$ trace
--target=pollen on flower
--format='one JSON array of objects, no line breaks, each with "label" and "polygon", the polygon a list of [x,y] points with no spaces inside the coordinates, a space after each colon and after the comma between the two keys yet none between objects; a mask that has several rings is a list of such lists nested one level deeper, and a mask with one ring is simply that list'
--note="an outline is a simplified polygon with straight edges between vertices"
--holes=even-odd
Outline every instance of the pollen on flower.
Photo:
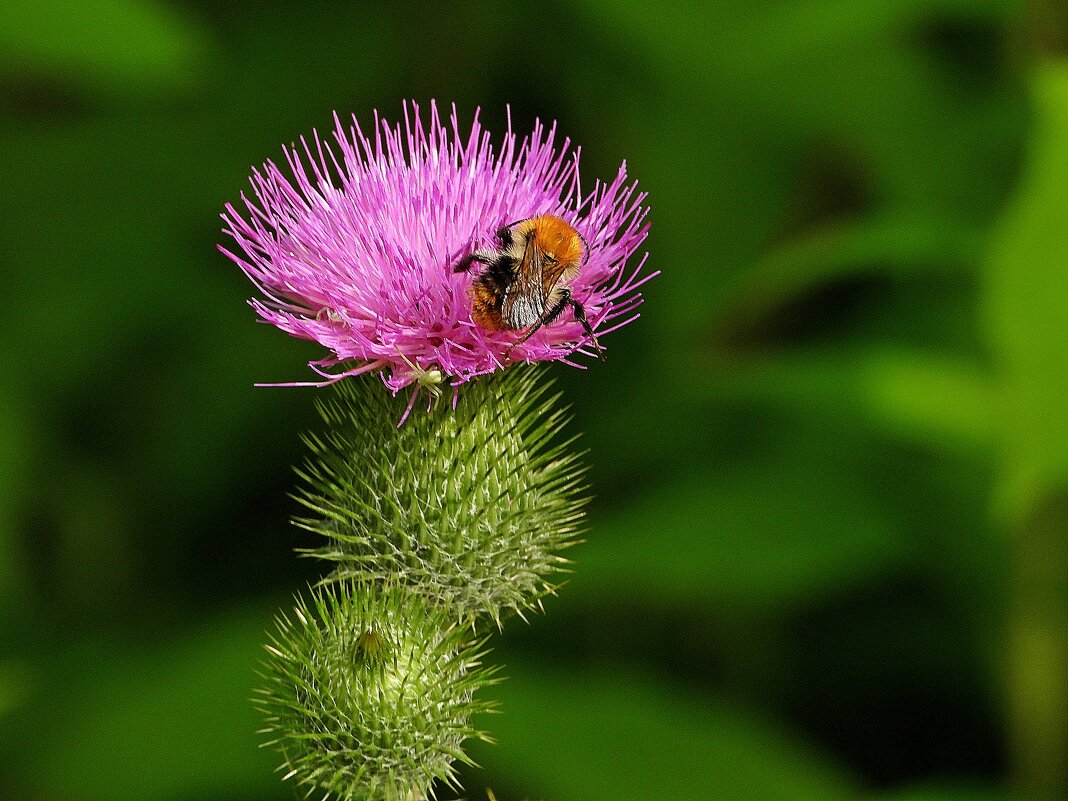
[{"label": "pollen on flower", "polygon": [[624,163],[610,182],[598,182],[586,196],[581,195],[578,151],[567,138],[559,143],[555,125],[536,123],[530,135],[520,141],[510,125],[497,149],[475,115],[470,127],[462,131],[455,106],[445,121],[434,103],[425,122],[415,102],[404,106],[403,123],[391,124],[376,113],[369,128],[336,117],[331,137],[310,136],[284,149],[284,169],[271,160],[252,172],[250,194],[243,194],[239,205],[227,204],[222,217],[236,248],[219,248],[245,272],[260,294],[249,302],[262,319],[295,336],[321,343],[328,355],[309,364],[318,380],[291,384],[325,385],[347,376],[376,371],[394,393],[415,382],[416,389],[439,390],[437,377],[455,386],[515,361],[571,360],[576,351],[591,355],[586,325],[569,313],[556,313],[514,349],[524,330],[488,330],[472,317],[472,286],[478,271],[457,271],[457,264],[496,245],[501,228],[527,218],[551,214],[571,224],[589,247],[580,271],[569,280],[568,297],[578,301],[597,339],[635,319],[642,299],[638,287],[655,274],[641,274],[646,259],[627,265],[648,233],[646,198],[627,177]]}]

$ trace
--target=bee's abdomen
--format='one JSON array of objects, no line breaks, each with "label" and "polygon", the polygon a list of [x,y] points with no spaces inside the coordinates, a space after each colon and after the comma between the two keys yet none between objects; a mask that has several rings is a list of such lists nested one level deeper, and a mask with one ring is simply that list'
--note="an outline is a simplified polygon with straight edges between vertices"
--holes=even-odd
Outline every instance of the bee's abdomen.
[{"label": "bee's abdomen", "polygon": [[483,328],[490,331],[500,330],[508,327],[501,314],[502,296],[500,292],[493,282],[478,278],[472,285],[472,318],[474,322]]}]

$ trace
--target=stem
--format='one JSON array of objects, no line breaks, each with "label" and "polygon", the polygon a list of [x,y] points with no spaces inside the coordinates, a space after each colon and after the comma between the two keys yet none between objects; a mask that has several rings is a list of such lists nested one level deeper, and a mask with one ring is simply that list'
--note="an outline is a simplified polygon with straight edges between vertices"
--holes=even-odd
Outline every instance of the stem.
[{"label": "stem", "polygon": [[1009,616],[1008,709],[1014,785],[1023,798],[1068,800],[1068,489],[1048,498],[1016,533]]}]

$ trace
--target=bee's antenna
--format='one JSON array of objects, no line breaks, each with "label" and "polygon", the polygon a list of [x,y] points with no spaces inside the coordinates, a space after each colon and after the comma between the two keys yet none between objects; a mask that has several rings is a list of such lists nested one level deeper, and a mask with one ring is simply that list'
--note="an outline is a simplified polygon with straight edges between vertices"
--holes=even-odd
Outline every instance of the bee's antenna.
[{"label": "bee's antenna", "polygon": [[582,233],[575,229],[575,232],[579,237],[583,244],[584,249],[582,265],[584,266],[588,261],[590,253],[590,248],[589,244],[587,240]]}]

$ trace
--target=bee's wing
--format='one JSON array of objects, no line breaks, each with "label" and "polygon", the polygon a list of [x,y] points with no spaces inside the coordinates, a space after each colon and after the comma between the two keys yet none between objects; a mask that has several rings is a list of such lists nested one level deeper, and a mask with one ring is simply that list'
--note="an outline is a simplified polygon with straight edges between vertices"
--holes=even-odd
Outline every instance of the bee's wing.
[{"label": "bee's wing", "polygon": [[540,298],[542,294],[543,280],[543,272],[545,260],[542,252],[532,237],[527,241],[522,260],[517,270],[515,291],[517,295],[528,298]]},{"label": "bee's wing", "polygon": [[546,302],[549,295],[559,282],[564,274],[566,266],[562,262],[548,260],[540,249],[536,249],[536,256],[539,291],[543,301]]},{"label": "bee's wing", "polygon": [[543,253],[531,239],[526,242],[521,259],[515,267],[512,281],[506,289],[502,302],[502,315],[511,328],[524,328],[534,323],[544,312],[547,301],[544,272],[546,263]]}]

